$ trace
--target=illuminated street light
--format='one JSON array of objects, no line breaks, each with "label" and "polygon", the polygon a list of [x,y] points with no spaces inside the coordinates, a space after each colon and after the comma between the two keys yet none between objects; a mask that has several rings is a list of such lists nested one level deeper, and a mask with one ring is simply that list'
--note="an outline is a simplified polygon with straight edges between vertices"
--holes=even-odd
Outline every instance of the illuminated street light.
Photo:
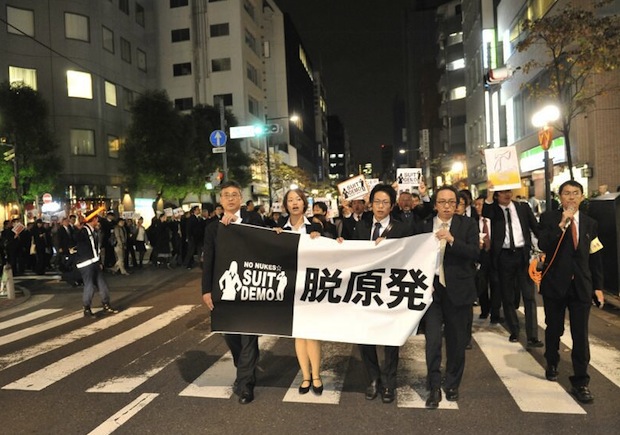
[{"label": "illuminated street light", "polygon": [[533,126],[539,129],[539,144],[544,151],[545,193],[546,209],[550,211],[551,201],[550,174],[551,166],[549,156],[549,148],[551,144],[553,133],[553,128],[550,124],[558,120],[560,116],[560,112],[558,107],[553,105],[548,105],[537,112],[533,114],[531,121]]}]

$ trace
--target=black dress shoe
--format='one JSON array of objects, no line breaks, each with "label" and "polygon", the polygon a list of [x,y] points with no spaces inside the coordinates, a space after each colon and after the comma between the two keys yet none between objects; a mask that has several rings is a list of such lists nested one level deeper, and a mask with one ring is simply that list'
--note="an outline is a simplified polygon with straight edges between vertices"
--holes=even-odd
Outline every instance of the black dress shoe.
[{"label": "black dress shoe", "polygon": [[471,340],[470,343],[469,341],[465,348],[467,350],[471,350],[473,347]]},{"label": "black dress shoe", "polygon": [[556,365],[547,365],[547,367],[545,371],[545,376],[547,380],[552,381],[557,381],[558,375],[558,370]]},{"label": "black dress shoe", "polygon": [[241,393],[241,394],[238,401],[241,404],[247,404],[251,403],[254,399],[254,397],[253,393],[248,391],[245,391]]},{"label": "black dress shoe", "polygon": [[442,400],[442,396],[441,389],[437,388],[433,388],[430,392],[429,396],[426,401],[425,405],[427,409],[437,409],[439,405],[439,402]]},{"label": "black dress shoe", "polygon": [[[299,392],[299,394],[304,394],[308,393],[311,387],[311,380],[303,380],[298,390]],[[308,383],[307,386],[303,387],[304,383]]]},{"label": "black dress shoe", "polygon": [[381,387],[381,384],[379,380],[373,380],[369,385],[366,390],[366,393],[365,398],[368,400],[372,400],[376,398]]},{"label": "black dress shoe", "polygon": [[451,401],[456,401],[458,400],[459,396],[458,388],[450,388],[445,390],[446,400]]},{"label": "black dress shoe", "polygon": [[544,346],[544,343],[541,341],[537,339],[528,339],[527,346],[529,348],[539,348]]},{"label": "black dress shoe", "polygon": [[[312,381],[312,387],[313,393],[317,395],[321,395],[323,391],[324,387],[322,381],[320,377],[316,378],[313,378]],[[321,384],[318,386],[314,383],[318,381]]]},{"label": "black dress shoe", "polygon": [[582,386],[578,387],[572,387],[571,392],[577,399],[579,402],[584,403],[592,403],[594,399],[588,387],[589,386]]},{"label": "black dress shoe", "polygon": [[509,338],[509,341],[512,342],[518,342],[518,334],[511,334]]},{"label": "black dress shoe", "polygon": [[382,390],[381,395],[382,393],[382,402],[388,404],[386,403],[391,403],[394,401],[395,397],[395,390],[392,388],[387,388],[387,387]]}]

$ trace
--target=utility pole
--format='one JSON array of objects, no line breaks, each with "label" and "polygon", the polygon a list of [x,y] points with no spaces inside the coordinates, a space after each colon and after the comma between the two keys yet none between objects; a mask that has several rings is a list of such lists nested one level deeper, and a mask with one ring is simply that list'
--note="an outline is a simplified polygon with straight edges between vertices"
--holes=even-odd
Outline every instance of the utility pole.
[{"label": "utility pole", "polygon": [[[225,110],[224,104],[224,100],[221,96],[220,98],[218,98],[220,118],[220,127],[221,131],[226,131]],[[227,156],[227,152],[222,152],[223,164],[223,175],[224,173],[223,181],[228,181],[228,175]]]}]

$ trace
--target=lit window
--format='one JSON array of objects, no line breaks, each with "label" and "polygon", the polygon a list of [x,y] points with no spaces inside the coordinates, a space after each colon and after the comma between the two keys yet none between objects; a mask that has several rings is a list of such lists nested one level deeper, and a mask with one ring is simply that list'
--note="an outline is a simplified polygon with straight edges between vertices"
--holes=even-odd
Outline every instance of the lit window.
[{"label": "lit window", "polygon": [[466,97],[466,88],[465,86],[461,86],[453,89],[450,92],[450,100],[456,100],[461,99]]},{"label": "lit window", "polygon": [[112,135],[108,135],[107,137],[108,147],[108,156],[112,158],[117,158],[119,157],[120,145],[120,139],[117,137]]},{"label": "lit window", "polygon": [[110,82],[106,81],[105,82],[105,99],[107,104],[117,107],[117,102],[116,85]]},{"label": "lit window", "polygon": [[66,38],[79,40],[86,41],[90,41],[89,29],[89,21],[88,17],[81,15],[70,13],[65,13],[65,34]]},{"label": "lit window", "polygon": [[9,33],[21,35],[35,36],[34,27],[34,13],[32,10],[20,9],[14,7],[8,6],[6,7],[7,13],[7,32]]},{"label": "lit window", "polygon": [[329,157],[330,159],[334,159],[336,158],[336,154],[330,154]]},{"label": "lit window", "polygon": [[11,85],[16,84],[20,84],[28,86],[33,89],[37,91],[37,78],[36,69],[32,69],[24,68],[9,66],[9,82]]},{"label": "lit window", "polygon": [[102,26],[102,45],[104,49],[112,53],[114,53],[114,35],[112,31],[104,26]]},{"label": "lit window", "polygon": [[146,72],[147,70],[147,63],[146,54],[143,50],[137,49],[137,66],[139,70]]},{"label": "lit window", "polygon": [[465,62],[464,58],[462,58],[449,63],[448,62],[447,69],[449,71],[453,71],[465,68]]},{"label": "lit window", "polygon": [[71,155],[82,155],[93,156],[95,155],[94,136],[94,130],[76,129],[71,129],[70,133],[70,137]]},{"label": "lit window", "polygon": [[68,96],[78,98],[91,99],[93,98],[92,87],[92,79],[91,74],[83,72],[68,70],[67,73],[67,82]]},{"label": "lit window", "polygon": [[344,154],[338,154],[338,158],[344,158]]}]

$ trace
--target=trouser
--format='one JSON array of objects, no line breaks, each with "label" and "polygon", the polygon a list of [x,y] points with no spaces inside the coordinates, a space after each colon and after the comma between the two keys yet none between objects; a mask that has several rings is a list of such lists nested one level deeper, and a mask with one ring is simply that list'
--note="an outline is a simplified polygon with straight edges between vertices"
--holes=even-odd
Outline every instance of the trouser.
[{"label": "trouser", "polygon": [[109,304],[110,300],[109,289],[104,279],[100,264],[98,263],[95,263],[79,268],[84,285],[83,296],[83,305],[90,308],[96,287],[99,291],[102,304]]},{"label": "trouser", "polygon": [[377,380],[381,380],[381,384],[386,388],[395,389],[397,385],[397,370],[399,359],[399,347],[395,346],[384,346],[384,361],[383,368],[380,370],[377,352],[377,346],[373,345],[359,345],[361,357],[367,373],[370,382]]},{"label": "trouser", "polygon": [[232,354],[234,364],[237,369],[237,374],[234,388],[234,392],[239,396],[244,392],[248,392],[252,393],[256,382],[256,367],[259,357],[258,340],[258,336],[253,335],[235,334],[224,334],[224,338]]}]

